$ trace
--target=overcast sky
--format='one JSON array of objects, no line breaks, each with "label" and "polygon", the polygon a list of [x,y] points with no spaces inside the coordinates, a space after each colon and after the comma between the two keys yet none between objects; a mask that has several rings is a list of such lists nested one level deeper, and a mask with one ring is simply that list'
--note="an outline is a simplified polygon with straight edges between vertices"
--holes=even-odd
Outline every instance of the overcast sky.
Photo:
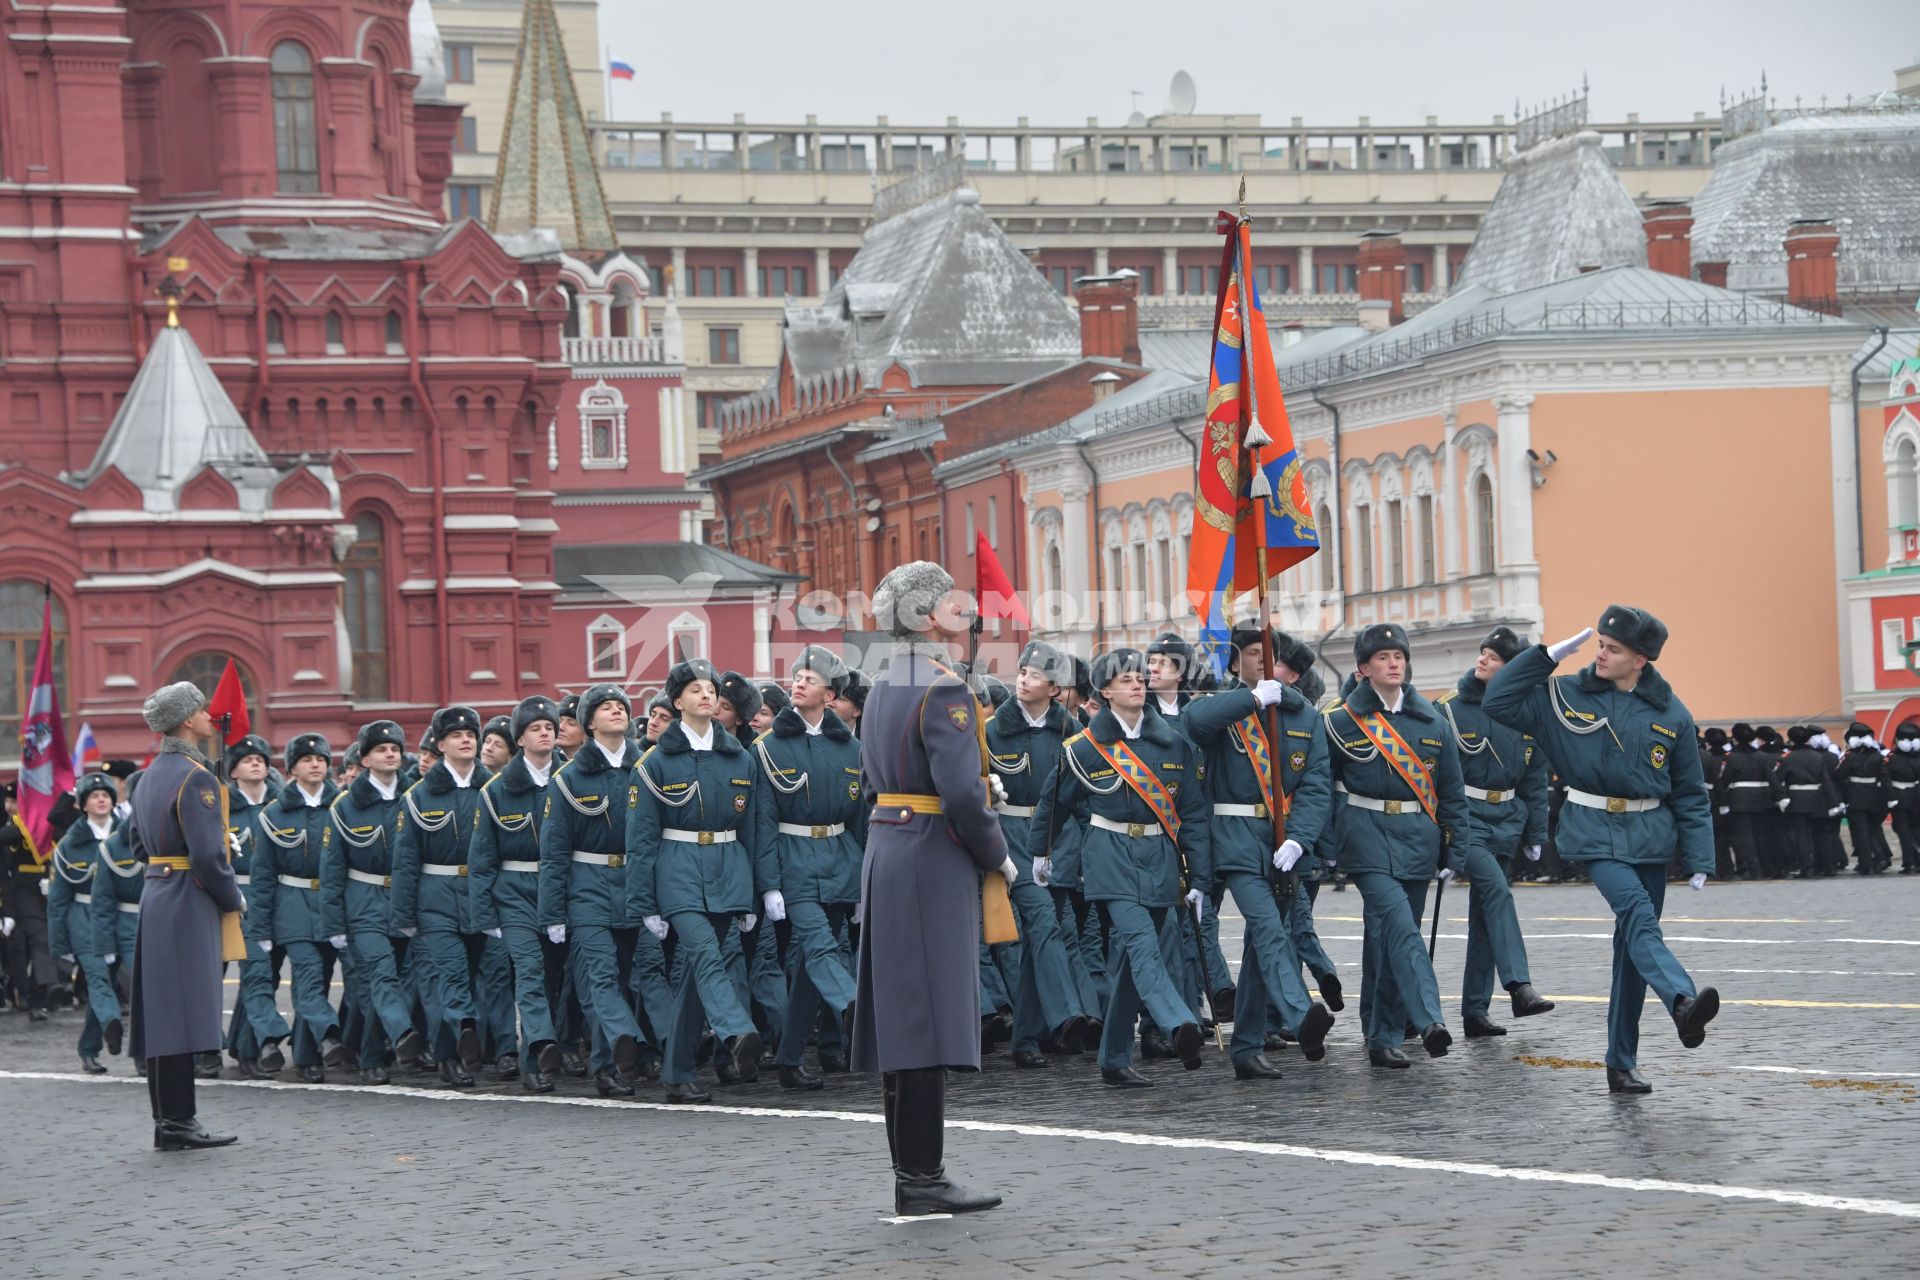
[{"label": "overcast sky", "polygon": [[882,113],[899,123],[1011,122],[1025,114],[1036,124],[1123,123],[1135,102],[1150,116],[1163,108],[1172,74],[1185,68],[1197,82],[1200,113],[1259,113],[1267,122],[1353,123],[1366,114],[1376,123],[1479,122],[1577,87],[1584,70],[1591,82],[1593,119],[1673,120],[1717,110],[1718,94],[1756,85],[1763,68],[1781,104],[1890,89],[1895,68],[1920,61],[1920,8],[1911,0],[1388,0],[1374,2],[1244,0],[1237,6],[1160,0],[734,0],[724,5],[654,0],[601,0],[601,32],[613,55],[636,66],[636,80],[614,85],[614,118],[728,122],[737,111],[756,122],[797,122],[811,112],[824,123],[870,123]]}]

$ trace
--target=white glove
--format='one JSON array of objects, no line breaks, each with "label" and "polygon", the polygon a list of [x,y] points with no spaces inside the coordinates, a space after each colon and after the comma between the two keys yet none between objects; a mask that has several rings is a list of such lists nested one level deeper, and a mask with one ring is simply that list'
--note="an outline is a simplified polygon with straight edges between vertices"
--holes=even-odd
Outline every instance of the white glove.
[{"label": "white glove", "polygon": [[494,927],[483,930],[484,935],[491,938],[498,939],[502,938],[502,930],[498,927]]},{"label": "white glove", "polygon": [[987,779],[989,786],[990,798],[990,805],[997,807],[1006,803],[1007,795],[1004,785],[998,776],[990,773]]},{"label": "white glove", "polygon": [[1786,797],[1781,797],[1775,801],[1777,807],[1780,812],[1785,813],[1789,807],[1791,802],[1790,798]]},{"label": "white glove", "polygon": [[1010,857],[1006,857],[998,870],[1005,880],[1009,888],[1013,885],[1018,875],[1018,868]]},{"label": "white glove", "polygon": [[1708,876],[1704,873],[1696,873],[1690,877],[1688,882],[1690,889],[1697,891],[1702,890],[1706,883]]},{"label": "white glove", "polygon": [[788,918],[783,894],[778,890],[769,890],[763,896],[764,913],[769,920],[779,922]]},{"label": "white glove", "polygon": [[1730,806],[1720,806],[1718,810],[1719,814],[1724,816],[1730,813]]},{"label": "white glove", "polygon": [[414,938],[417,934],[417,928],[411,927],[402,927],[399,932],[404,937],[410,939]]},{"label": "white glove", "polygon": [[346,950],[348,943],[348,939],[346,935],[330,935],[327,942],[336,950]]},{"label": "white glove", "polygon": [[0,938],[9,938],[14,930],[17,921],[12,917],[0,917]]},{"label": "white glove", "polygon": [[1549,647],[1548,654],[1556,664],[1579,649],[1594,633],[1592,627],[1587,627],[1577,635]]},{"label": "white glove", "polygon": [[1887,806],[1888,810],[1891,811],[1898,808],[1900,802],[1896,799],[1892,799],[1888,801]]},{"label": "white glove", "polygon": [[1304,848],[1294,839],[1286,839],[1273,854],[1273,865],[1283,873],[1290,872],[1304,856]]},{"label": "white glove", "polygon": [[38,883],[39,891],[42,897],[47,897],[49,893],[50,881],[43,877]]},{"label": "white glove", "polygon": [[107,954],[102,957],[106,964],[111,965],[115,963],[117,959],[116,954]]},{"label": "white glove", "polygon": [[1437,872],[1437,878],[1443,883],[1451,880],[1454,876],[1454,872],[1450,866],[1441,865]]},{"label": "white glove", "polygon": [[1051,857],[1040,857],[1033,860],[1033,876],[1036,884],[1041,887],[1046,887],[1050,884],[1051,876]]},{"label": "white glove", "polygon": [[244,850],[243,844],[239,837],[238,833],[234,831],[228,831],[228,841],[230,849],[235,856],[241,855]]},{"label": "white glove", "polygon": [[668,937],[669,927],[662,917],[655,915],[643,918],[643,926],[659,940],[663,941]]},{"label": "white glove", "polygon": [[545,931],[548,941],[556,945],[565,944],[567,937],[567,927],[564,923],[547,925]]},{"label": "white glove", "polygon": [[262,938],[258,943],[263,956],[271,956],[271,942]]},{"label": "white glove", "polygon": [[1257,703],[1263,708],[1275,705],[1282,701],[1286,687],[1282,682],[1271,679],[1263,679],[1254,686],[1253,693]]},{"label": "white glove", "polygon": [[1526,846],[1524,851],[1527,859],[1535,862],[1539,861],[1542,855],[1542,845],[1535,844]]},{"label": "white glove", "polygon": [[249,903],[245,892],[241,891],[240,895],[241,899],[241,905],[240,909],[243,914],[249,909]]},{"label": "white glove", "polygon": [[[76,956],[70,952],[57,957],[62,961],[68,964],[72,964],[76,963]],[[8,923],[12,923],[9,919]]]},{"label": "white glove", "polygon": [[1829,816],[1840,816],[1848,812],[1848,804],[1844,801],[1829,811]]},{"label": "white glove", "polygon": [[1185,900],[1194,913],[1197,923],[1205,919],[1206,897],[1198,888],[1189,890]]},{"label": "white glove", "polygon": [[737,926],[740,933],[745,934],[751,932],[757,923],[757,917],[750,913],[739,916],[737,920]]},{"label": "white glove", "polygon": [[857,903],[851,918],[851,922],[855,924],[862,924],[864,919],[864,898],[861,902]]}]

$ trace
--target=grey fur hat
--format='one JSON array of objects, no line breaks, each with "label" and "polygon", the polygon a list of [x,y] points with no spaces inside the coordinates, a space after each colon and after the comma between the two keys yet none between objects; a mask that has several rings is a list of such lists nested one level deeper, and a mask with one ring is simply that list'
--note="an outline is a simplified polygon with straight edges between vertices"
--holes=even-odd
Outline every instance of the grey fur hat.
[{"label": "grey fur hat", "polygon": [[208,705],[207,696],[191,682],[179,681],[168,685],[149,695],[143,703],[142,715],[149,728],[156,733],[170,733],[181,726],[196,712]]},{"label": "grey fur hat", "polygon": [[872,609],[877,627],[896,637],[908,637],[927,631],[932,613],[940,599],[955,588],[955,581],[947,571],[934,562],[919,560],[897,566],[884,577],[876,589],[872,602]]}]

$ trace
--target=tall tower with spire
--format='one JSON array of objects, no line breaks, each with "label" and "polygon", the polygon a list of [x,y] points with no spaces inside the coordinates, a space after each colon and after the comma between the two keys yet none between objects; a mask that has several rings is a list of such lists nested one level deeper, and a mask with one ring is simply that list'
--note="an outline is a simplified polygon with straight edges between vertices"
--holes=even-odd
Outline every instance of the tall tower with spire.
[{"label": "tall tower with spire", "polygon": [[526,0],[488,221],[489,228],[501,236],[545,228],[555,232],[563,249],[578,253],[609,252],[617,247],[608,202],[601,184],[590,136],[574,85],[552,0]]}]

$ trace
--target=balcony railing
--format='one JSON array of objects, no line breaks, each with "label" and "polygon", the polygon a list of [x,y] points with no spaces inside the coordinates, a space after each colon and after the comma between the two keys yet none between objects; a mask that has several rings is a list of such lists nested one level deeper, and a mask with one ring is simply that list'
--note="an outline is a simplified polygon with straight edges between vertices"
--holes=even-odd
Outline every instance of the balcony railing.
[{"label": "balcony railing", "polygon": [[573,367],[657,365],[669,363],[666,358],[663,339],[657,336],[595,337],[562,337],[562,358]]}]

